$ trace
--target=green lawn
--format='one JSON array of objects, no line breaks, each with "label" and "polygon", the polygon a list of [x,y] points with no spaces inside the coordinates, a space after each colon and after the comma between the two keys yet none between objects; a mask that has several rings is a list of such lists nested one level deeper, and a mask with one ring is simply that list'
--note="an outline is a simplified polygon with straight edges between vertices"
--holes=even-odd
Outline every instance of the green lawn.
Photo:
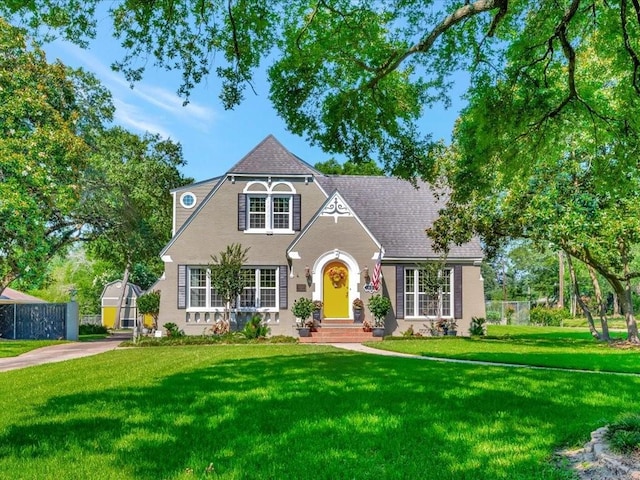
[{"label": "green lawn", "polygon": [[83,359],[0,373],[0,479],[183,479],[204,478],[237,479],[516,479],[570,479],[570,474],[551,465],[550,460],[556,448],[587,442],[590,432],[614,419],[620,412],[640,409],[640,377],[465,365],[359,354],[312,345],[254,345],[246,346],[202,346],[123,349]]},{"label": "green lawn", "polygon": [[[487,337],[441,337],[433,338],[425,337],[397,340],[387,339],[383,342],[371,343],[370,346],[381,349],[432,357],[440,357],[561,368],[630,373],[640,373],[640,350],[615,348],[607,344],[594,341],[586,329],[578,328],[547,327],[503,326],[490,325]],[[612,335],[622,336],[622,332],[617,332]]]},{"label": "green lawn", "polygon": [[50,340],[0,340],[0,358],[5,357],[14,357],[35,349],[56,344],[66,343],[66,341]]}]

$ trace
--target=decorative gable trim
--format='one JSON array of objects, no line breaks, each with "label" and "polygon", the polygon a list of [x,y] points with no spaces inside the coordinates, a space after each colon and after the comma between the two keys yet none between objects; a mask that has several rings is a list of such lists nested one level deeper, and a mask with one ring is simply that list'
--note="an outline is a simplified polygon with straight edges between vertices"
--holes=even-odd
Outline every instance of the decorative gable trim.
[{"label": "decorative gable trim", "polygon": [[334,222],[337,223],[339,217],[352,217],[354,216],[350,208],[339,194],[336,191],[329,199],[325,204],[325,206],[320,213],[320,216],[324,217],[326,216],[330,216],[334,218]]},{"label": "decorative gable trim", "polygon": [[334,216],[335,220],[341,217],[345,218],[350,217],[354,218],[371,239],[379,250],[381,245],[364,223],[360,219],[340,194],[339,192],[334,191],[311,219],[305,226],[295,240],[291,243],[287,249],[287,257],[292,259],[291,255],[298,243],[320,217],[326,216]]}]

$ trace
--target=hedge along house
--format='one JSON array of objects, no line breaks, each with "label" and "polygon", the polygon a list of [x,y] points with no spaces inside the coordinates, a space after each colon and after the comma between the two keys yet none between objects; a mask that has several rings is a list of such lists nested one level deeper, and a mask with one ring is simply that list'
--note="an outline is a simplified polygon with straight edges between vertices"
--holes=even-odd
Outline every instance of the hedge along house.
[{"label": "hedge along house", "polygon": [[[161,290],[159,325],[173,321],[188,334],[201,334],[222,317],[223,305],[210,283],[208,267],[212,257],[234,242],[249,248],[247,265],[244,270],[245,288],[238,301],[233,328],[239,328],[253,314],[260,313],[275,334],[296,335],[295,319],[289,308],[298,297],[323,301],[323,321],[315,336],[326,341],[339,340],[323,334],[333,323],[351,331],[353,335],[341,337],[346,341],[360,341],[372,336],[354,321],[353,300],[362,299],[366,305],[371,295],[376,263],[380,263],[379,293],[391,299],[393,307],[385,322],[386,334],[398,334],[412,325],[419,331],[436,318],[456,319],[459,332],[467,332],[472,316],[484,316],[484,295],[480,267],[483,254],[478,240],[452,248],[438,275],[440,281],[435,289],[428,287],[423,264],[440,260],[440,255],[433,250],[424,230],[436,219],[443,202],[438,200],[428,185],[419,182],[417,190],[409,182],[389,177],[334,176],[321,173],[288,151],[272,136],[268,136],[223,176],[174,190],[174,236],[160,254],[165,264],[164,276],[154,288]],[[372,317],[365,306],[365,316]]]},{"label": "hedge along house", "polygon": [[[129,283],[125,287],[122,280],[115,280],[105,285],[101,297],[101,305],[102,325],[108,328],[133,328],[138,315],[137,308],[137,298],[143,293],[141,288],[135,284]],[[119,321],[116,323],[117,307],[121,295],[124,295]]]}]

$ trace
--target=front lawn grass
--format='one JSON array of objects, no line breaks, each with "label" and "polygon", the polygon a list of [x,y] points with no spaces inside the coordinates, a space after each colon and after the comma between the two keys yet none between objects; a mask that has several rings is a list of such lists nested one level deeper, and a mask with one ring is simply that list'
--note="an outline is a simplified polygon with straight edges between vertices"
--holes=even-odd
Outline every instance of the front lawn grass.
[{"label": "front lawn grass", "polygon": [[640,379],[635,377],[453,364],[354,353],[313,345],[240,345],[139,348],[122,349],[83,359],[0,373],[0,478],[23,479],[241,479],[347,479],[568,480],[571,474],[550,464],[555,449],[588,441],[589,433],[624,412],[640,409]]},{"label": "front lawn grass", "polygon": [[[369,346],[386,350],[432,357],[436,357],[559,368],[626,373],[640,373],[640,348],[621,348],[592,339],[588,330],[577,328],[551,327],[507,326],[489,325],[487,337],[417,337],[397,339],[387,338],[382,342],[370,342]],[[622,332],[615,332],[616,337],[624,336]]]},{"label": "front lawn grass", "polygon": [[7,357],[14,357],[35,349],[47,346],[55,345],[68,342],[64,341],[54,340],[0,340],[0,358]]}]

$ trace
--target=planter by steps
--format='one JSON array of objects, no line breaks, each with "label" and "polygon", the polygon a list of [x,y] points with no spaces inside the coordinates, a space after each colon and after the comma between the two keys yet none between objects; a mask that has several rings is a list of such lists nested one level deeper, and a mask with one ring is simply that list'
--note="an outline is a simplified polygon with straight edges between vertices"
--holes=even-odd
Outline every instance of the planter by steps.
[{"label": "planter by steps", "polygon": [[307,327],[300,327],[302,328],[298,328],[298,333],[300,337],[309,337],[311,329]]},{"label": "planter by steps", "polygon": [[385,332],[385,331],[384,327],[375,327],[372,329],[372,333],[373,337],[383,337]]}]

